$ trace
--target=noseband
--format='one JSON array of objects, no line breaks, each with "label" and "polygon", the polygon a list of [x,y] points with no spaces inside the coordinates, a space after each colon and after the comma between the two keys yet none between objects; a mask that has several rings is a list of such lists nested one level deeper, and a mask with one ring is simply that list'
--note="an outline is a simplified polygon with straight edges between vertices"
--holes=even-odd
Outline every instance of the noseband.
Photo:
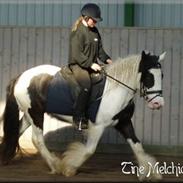
[{"label": "noseband", "polygon": [[[142,97],[149,102],[150,102],[155,98],[159,96],[160,97],[162,97],[162,90],[157,90],[147,91],[147,86],[146,88],[142,82],[141,81],[140,92],[140,97]],[[148,100],[148,95],[151,94],[157,94],[155,96]]]}]

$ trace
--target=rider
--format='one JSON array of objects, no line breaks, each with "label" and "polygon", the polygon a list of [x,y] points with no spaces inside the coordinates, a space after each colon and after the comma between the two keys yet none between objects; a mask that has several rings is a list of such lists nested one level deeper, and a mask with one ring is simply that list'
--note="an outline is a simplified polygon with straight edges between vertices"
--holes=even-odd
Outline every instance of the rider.
[{"label": "rider", "polygon": [[88,128],[88,119],[86,115],[86,111],[89,98],[90,94],[91,83],[90,78],[90,74],[93,72],[98,72],[101,70],[101,66],[97,63],[97,59],[98,59],[107,64],[112,63],[111,59],[105,52],[102,46],[101,38],[97,28],[96,27],[96,23],[102,20],[101,16],[101,12],[99,6],[93,3],[86,3],[81,10],[81,16],[77,19],[72,28],[70,36],[69,53],[69,66],[73,73],[76,79],[79,84],[81,89],[75,104],[73,114],[73,121],[79,130]]}]

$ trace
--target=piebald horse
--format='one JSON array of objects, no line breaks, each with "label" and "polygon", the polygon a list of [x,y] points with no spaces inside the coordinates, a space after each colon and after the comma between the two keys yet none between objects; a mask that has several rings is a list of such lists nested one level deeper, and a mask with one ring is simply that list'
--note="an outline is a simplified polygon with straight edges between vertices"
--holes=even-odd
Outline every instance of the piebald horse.
[{"label": "piebald horse", "polygon": [[[98,143],[106,127],[112,126],[123,135],[131,147],[137,159],[139,166],[143,166],[146,170],[139,177],[140,180],[149,179],[160,179],[161,175],[156,171],[151,171],[149,174],[148,164],[149,162],[153,166],[156,162],[155,158],[147,154],[144,150],[141,143],[136,136],[134,130],[131,119],[134,112],[134,98],[137,90],[146,101],[149,108],[154,109],[160,109],[164,104],[164,100],[162,94],[162,71],[160,61],[164,59],[165,55],[165,52],[158,56],[142,51],[142,53],[137,55],[132,55],[122,59],[122,58],[117,59],[114,63],[107,66],[105,70],[106,76],[106,80],[99,108],[94,122],[89,121],[89,128],[85,131],[87,139],[85,143],[77,142],[71,144],[63,154],[63,158],[59,159],[55,154],[50,152],[46,146],[44,140],[43,131],[44,113],[49,113],[46,111],[47,91],[50,83],[54,77],[62,68],[51,65],[40,65],[27,70],[10,82],[7,88],[6,103],[5,109],[3,115],[3,126],[4,134],[2,143],[3,147],[2,154],[2,163],[5,165],[9,163],[14,157],[19,146],[18,141],[19,138],[30,125],[32,126],[32,139],[33,143],[50,168],[52,173],[61,173],[66,176],[74,176],[81,165],[95,152]],[[67,116],[63,115],[63,120],[72,123],[72,116]],[[24,114],[20,120],[20,110]]]}]

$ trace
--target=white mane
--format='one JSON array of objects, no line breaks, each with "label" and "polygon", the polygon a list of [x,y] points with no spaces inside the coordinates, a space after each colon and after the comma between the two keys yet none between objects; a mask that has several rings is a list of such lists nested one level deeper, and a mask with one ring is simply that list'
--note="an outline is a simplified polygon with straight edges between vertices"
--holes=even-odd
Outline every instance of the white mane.
[{"label": "white mane", "polygon": [[[119,58],[110,65],[107,68],[107,73],[111,76],[128,85],[132,87],[135,83],[138,71],[139,65],[141,59],[141,55],[132,55],[125,58]],[[114,82],[112,82],[116,85],[118,83]],[[111,86],[114,87],[114,86],[115,85]],[[135,77],[132,77],[133,76]]]}]

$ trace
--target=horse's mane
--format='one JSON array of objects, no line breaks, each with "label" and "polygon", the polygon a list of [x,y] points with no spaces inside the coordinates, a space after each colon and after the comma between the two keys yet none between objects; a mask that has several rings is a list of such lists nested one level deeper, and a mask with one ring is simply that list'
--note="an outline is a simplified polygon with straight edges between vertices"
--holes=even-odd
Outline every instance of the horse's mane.
[{"label": "horse's mane", "polygon": [[[139,65],[141,59],[141,55],[131,55],[124,58],[119,58],[112,63],[114,64],[110,64],[107,68],[106,70],[108,74],[117,79],[121,81],[121,82],[125,82],[126,84],[133,85],[134,83],[134,82],[131,77],[132,75],[137,76]],[[135,77],[134,79],[136,79]]]}]

